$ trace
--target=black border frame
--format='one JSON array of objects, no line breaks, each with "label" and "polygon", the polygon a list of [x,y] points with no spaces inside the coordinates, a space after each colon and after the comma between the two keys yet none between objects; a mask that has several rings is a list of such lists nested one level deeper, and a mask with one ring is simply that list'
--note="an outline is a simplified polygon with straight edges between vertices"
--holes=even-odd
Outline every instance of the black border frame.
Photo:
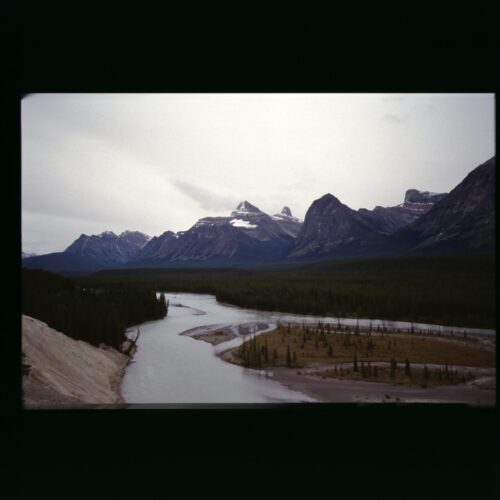
[{"label": "black border frame", "polygon": [[[439,490],[490,494],[498,461],[498,408],[473,408],[451,405],[272,405],[247,405],[238,409],[214,408],[155,410],[20,410],[20,335],[20,289],[20,168],[8,169],[10,188],[4,213],[9,214],[18,206],[17,218],[8,216],[8,234],[19,237],[8,256],[19,266],[9,265],[12,304],[7,322],[5,375],[7,386],[8,447],[16,463],[29,464],[25,488],[55,487],[49,479],[54,466],[76,480],[71,467],[89,471],[94,480],[106,469],[112,478],[127,472],[127,456],[143,472],[148,468],[166,478],[165,464],[175,462],[181,478],[190,479],[182,465],[196,460],[215,461],[214,471],[233,469],[248,487],[246,467],[271,468],[280,475],[291,474],[296,478],[313,471],[327,480],[325,486],[335,489],[335,481],[346,479],[346,492],[371,487],[368,478],[383,477],[382,490],[389,494],[400,481],[410,481],[415,470],[441,485]],[[9,59],[19,79],[11,84],[6,115],[12,127],[11,165],[20,165],[20,98],[28,92],[215,92],[496,92],[494,27],[491,4],[471,12],[457,2],[450,6],[417,9],[418,15],[402,25],[394,14],[377,26],[378,18],[348,23],[293,24],[281,31],[267,27],[261,32],[250,25],[219,31],[177,26],[171,15],[167,27],[157,19],[153,29],[136,26],[130,30],[117,22],[95,22],[91,14],[61,29],[61,11],[52,18],[33,12],[20,20],[21,31],[13,35]],[[422,487],[414,483],[404,492],[434,492],[421,474]],[[350,19],[353,13],[334,11],[334,19]],[[47,457],[35,463],[30,457]],[[195,478],[194,487],[204,488]]]}]

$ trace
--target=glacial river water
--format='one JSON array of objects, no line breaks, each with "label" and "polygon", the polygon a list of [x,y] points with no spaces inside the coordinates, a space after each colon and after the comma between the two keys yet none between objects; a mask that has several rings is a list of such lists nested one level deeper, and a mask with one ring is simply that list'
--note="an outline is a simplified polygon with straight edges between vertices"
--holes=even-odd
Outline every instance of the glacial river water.
[{"label": "glacial river water", "polygon": [[[127,403],[135,404],[239,403],[305,402],[314,400],[303,394],[293,391],[267,376],[265,371],[259,371],[243,368],[224,361],[217,357],[216,353],[241,344],[244,338],[238,337],[215,346],[203,341],[179,334],[193,328],[212,325],[236,325],[242,323],[256,322],[267,323],[273,328],[277,322],[311,322],[326,321],[337,322],[337,318],[328,318],[252,310],[218,303],[213,295],[180,293],[167,293],[166,297],[170,303],[168,315],[162,320],[145,323],[131,329],[131,333],[140,328],[140,335],[133,361],[128,367],[121,386],[122,395]],[[360,326],[382,326],[402,328],[410,328],[410,323],[373,320],[359,320]],[[496,335],[494,330],[466,329],[468,335]],[[416,331],[422,329],[442,330],[441,326],[416,324],[412,325]],[[341,319],[342,324],[356,325],[356,319]]]}]

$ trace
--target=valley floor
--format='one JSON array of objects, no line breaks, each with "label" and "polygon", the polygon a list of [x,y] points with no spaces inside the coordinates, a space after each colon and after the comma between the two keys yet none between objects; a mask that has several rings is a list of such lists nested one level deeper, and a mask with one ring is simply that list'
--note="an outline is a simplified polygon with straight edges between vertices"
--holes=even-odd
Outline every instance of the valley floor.
[{"label": "valley floor", "polygon": [[[432,378],[427,388],[418,383],[402,382],[398,380],[390,383],[383,381],[352,380],[352,374],[347,373],[352,366],[352,362],[336,362],[337,370],[346,369],[345,376],[333,375],[334,363],[330,361],[322,362],[310,362],[302,367],[267,366],[259,369],[262,373],[290,388],[313,398],[320,402],[337,403],[453,403],[483,406],[494,406],[496,402],[496,367],[483,366],[448,365],[448,369],[457,373],[454,382],[438,382]],[[227,362],[243,365],[238,353],[240,346],[219,352],[217,355]],[[216,344],[213,327],[198,328],[194,338]],[[389,362],[372,362],[372,367],[377,366],[379,370],[389,370]],[[411,366],[415,374],[424,370],[424,363],[416,363]],[[427,369],[431,371],[438,369],[442,365],[427,363]],[[463,382],[458,381],[462,374],[467,375],[467,380]],[[267,325],[258,324],[258,330],[263,331]],[[222,327],[218,327],[219,334],[226,333]],[[494,345],[489,345],[488,350],[494,350]],[[459,339],[450,342],[457,344]],[[445,338],[438,341],[444,342]]]}]

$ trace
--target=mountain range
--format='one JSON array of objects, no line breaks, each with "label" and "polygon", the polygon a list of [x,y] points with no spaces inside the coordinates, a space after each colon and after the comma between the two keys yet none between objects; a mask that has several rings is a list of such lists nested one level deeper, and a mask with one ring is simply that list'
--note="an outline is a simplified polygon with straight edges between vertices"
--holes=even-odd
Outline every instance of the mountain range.
[{"label": "mountain range", "polygon": [[175,232],[167,230],[159,236],[151,237],[138,231],[126,231],[118,235],[109,231],[96,235],[81,235],[63,252],[22,258],[22,266],[60,272],[91,272],[106,268],[137,267],[200,267],[220,265],[245,265],[280,262],[297,262],[341,258],[422,253],[490,252],[495,249],[495,156],[473,170],[449,193],[435,193],[410,189],[406,191],[403,202],[396,206],[354,210],[329,193],[312,202],[303,221],[293,216],[289,207],[285,206],[280,213],[269,215],[247,201],[243,201],[227,216],[202,218],[186,231]]}]

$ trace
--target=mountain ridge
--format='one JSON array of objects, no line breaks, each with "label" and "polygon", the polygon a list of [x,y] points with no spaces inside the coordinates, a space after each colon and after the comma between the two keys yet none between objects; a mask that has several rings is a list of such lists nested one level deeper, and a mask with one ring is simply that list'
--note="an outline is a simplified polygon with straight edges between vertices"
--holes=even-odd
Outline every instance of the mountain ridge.
[{"label": "mountain ridge", "polygon": [[364,209],[355,210],[342,203],[334,194],[328,193],[313,201],[303,221],[295,216],[287,205],[278,213],[270,216],[245,199],[227,216],[203,217],[185,231],[165,231],[161,235],[152,237],[138,231],[125,231],[118,235],[110,231],[90,236],[83,234],[62,252],[23,258],[23,266],[58,271],[69,271],[68,267],[81,272],[92,272],[99,269],[123,267],[207,266],[290,262],[386,255],[401,255],[418,252],[476,252],[494,250],[495,210],[494,198],[495,156],[474,169],[449,193],[437,193],[408,189],[405,193],[403,203],[392,207],[377,206],[372,210]]}]

